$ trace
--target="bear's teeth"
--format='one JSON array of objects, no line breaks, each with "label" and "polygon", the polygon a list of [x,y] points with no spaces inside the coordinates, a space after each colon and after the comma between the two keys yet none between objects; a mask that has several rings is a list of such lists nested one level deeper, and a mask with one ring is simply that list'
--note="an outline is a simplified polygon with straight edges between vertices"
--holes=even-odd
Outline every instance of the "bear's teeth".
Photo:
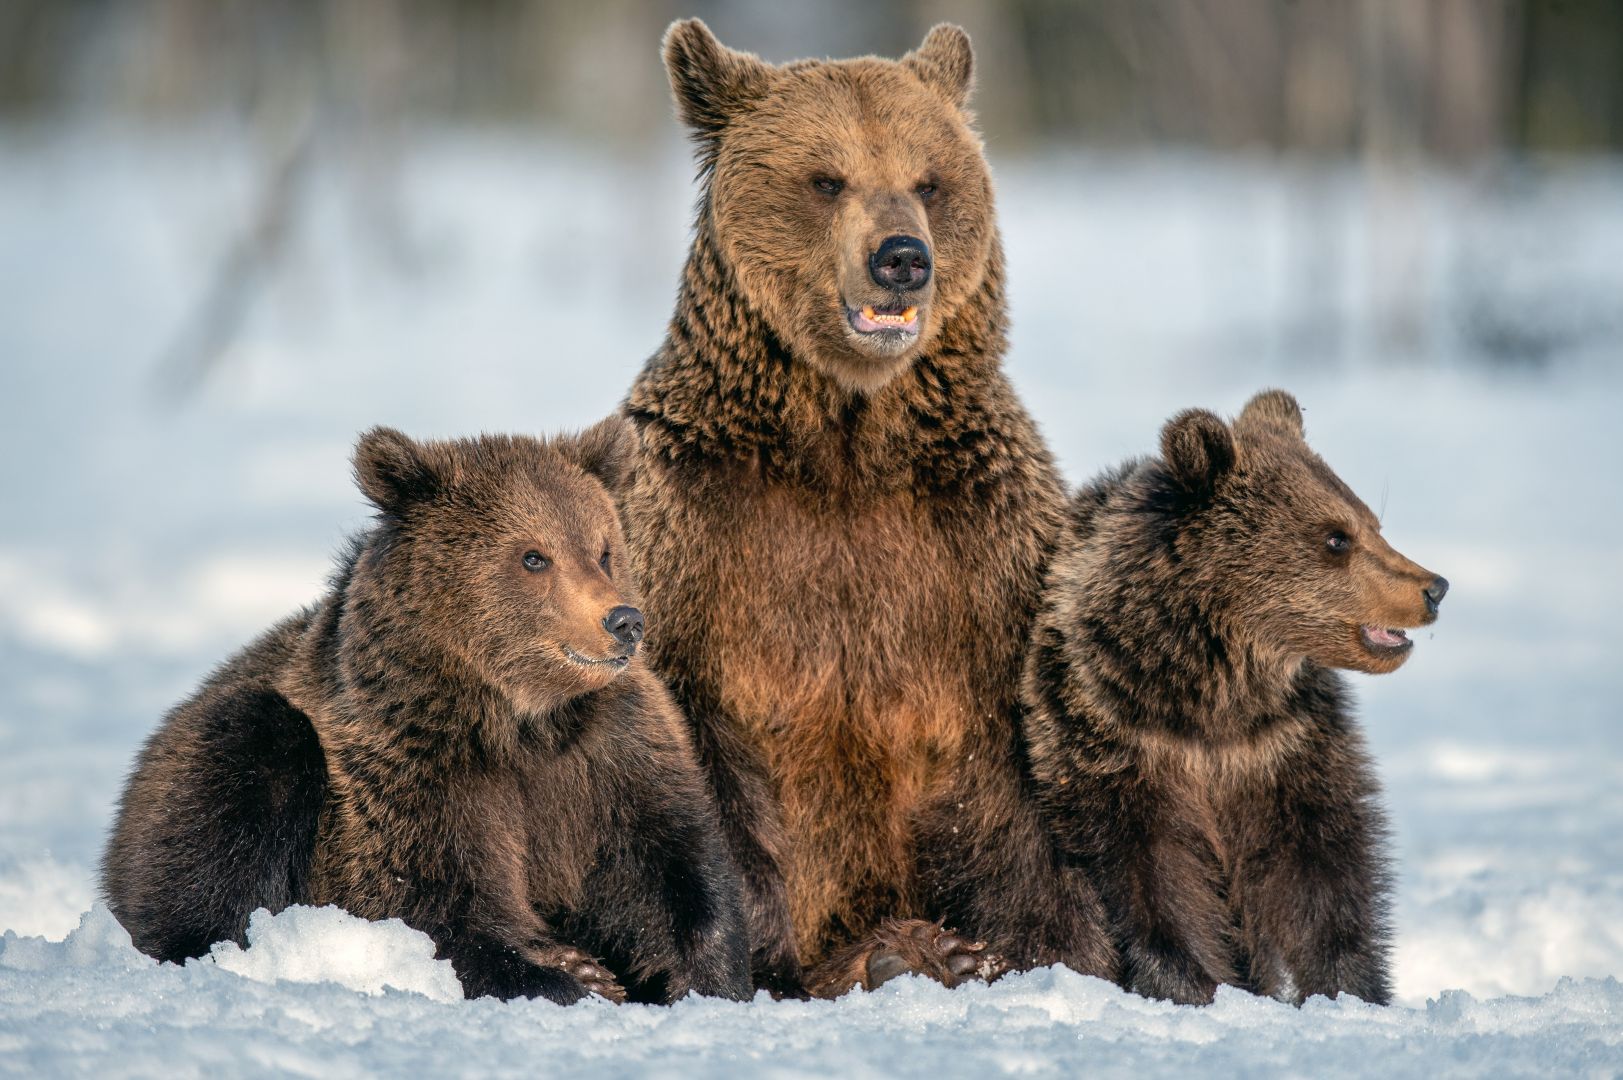
[{"label": "bear's teeth", "polygon": [[900,313],[879,313],[871,306],[864,306],[861,313],[868,321],[878,323],[891,323],[904,325],[912,321],[916,315],[917,307],[909,307]]}]

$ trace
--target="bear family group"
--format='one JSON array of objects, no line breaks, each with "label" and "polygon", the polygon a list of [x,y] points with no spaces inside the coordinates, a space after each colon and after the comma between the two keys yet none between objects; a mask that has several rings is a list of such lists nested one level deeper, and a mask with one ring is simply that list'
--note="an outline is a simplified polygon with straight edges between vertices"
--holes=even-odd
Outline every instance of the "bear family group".
[{"label": "bear family group", "polygon": [[1297,1003],[1316,993],[1388,1001],[1388,879],[1380,798],[1339,670],[1388,673],[1408,658],[1407,629],[1433,621],[1448,584],[1390,547],[1375,517],[1307,445],[1298,403],[1280,390],[1258,392],[1233,421],[1193,408],[1165,424],[1156,454],[1116,467],[1069,496],[1039,433],[1002,373],[1007,307],[989,171],[966,109],[974,59],[965,33],[940,25],[905,58],[770,64],[725,47],[696,19],[672,26],[663,48],[679,114],[697,144],[703,197],[669,332],[613,416],[575,435],[420,442],[381,427],[359,439],[353,468],[377,522],[350,545],[324,598],[265,633],[169,714],[136,761],[103,862],[105,897],[140,949],[176,962],[244,936],[251,911],[330,903],[369,919],[398,918],[431,937],[469,995],[670,1002],[686,995],[833,996],[913,972],[950,985],[1055,963],[1175,1002],[1206,1003],[1222,983]]}]

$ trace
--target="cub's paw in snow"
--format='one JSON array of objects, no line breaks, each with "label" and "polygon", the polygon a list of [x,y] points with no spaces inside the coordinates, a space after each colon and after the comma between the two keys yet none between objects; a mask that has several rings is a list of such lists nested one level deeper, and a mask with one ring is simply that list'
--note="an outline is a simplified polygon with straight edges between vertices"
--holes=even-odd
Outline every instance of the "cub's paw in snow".
[{"label": "cub's paw in snow", "polygon": [[[1204,1005],[1213,1002],[1218,982],[1207,974],[1198,962],[1186,957],[1134,948],[1127,951],[1128,977],[1123,981],[1126,988],[1145,997],[1171,1001],[1177,1004]],[[1231,974],[1226,981],[1233,981]]]},{"label": "cub's paw in snow", "polygon": [[898,976],[911,973],[927,976],[950,988],[974,980],[994,981],[1010,969],[1004,958],[988,950],[987,943],[970,940],[944,927],[941,922],[914,920],[886,920],[870,938],[838,951],[811,973],[808,983],[813,997],[838,997],[858,985],[869,991]]},{"label": "cub's paw in snow", "polygon": [[593,994],[615,1003],[624,1003],[627,993],[612,973],[595,959],[574,947],[558,945],[536,950],[530,959],[543,970],[554,969],[574,979],[589,994]]}]

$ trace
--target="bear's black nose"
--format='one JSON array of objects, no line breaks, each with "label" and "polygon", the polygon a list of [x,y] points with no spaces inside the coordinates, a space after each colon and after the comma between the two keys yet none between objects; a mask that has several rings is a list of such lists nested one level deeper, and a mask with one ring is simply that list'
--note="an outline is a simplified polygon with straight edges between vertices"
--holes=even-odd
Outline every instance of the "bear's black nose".
[{"label": "bear's black nose", "polygon": [[931,257],[927,244],[918,238],[897,234],[886,239],[870,257],[870,273],[873,280],[882,287],[895,290],[913,290],[921,288],[928,283],[931,273]]},{"label": "bear's black nose", "polygon": [[1423,590],[1429,612],[1436,613],[1441,602],[1448,591],[1449,585],[1447,580],[1438,576]]},{"label": "bear's black nose", "polygon": [[622,645],[634,646],[640,642],[644,633],[644,621],[642,613],[636,608],[628,606],[618,606],[610,611],[604,620],[605,629]]}]

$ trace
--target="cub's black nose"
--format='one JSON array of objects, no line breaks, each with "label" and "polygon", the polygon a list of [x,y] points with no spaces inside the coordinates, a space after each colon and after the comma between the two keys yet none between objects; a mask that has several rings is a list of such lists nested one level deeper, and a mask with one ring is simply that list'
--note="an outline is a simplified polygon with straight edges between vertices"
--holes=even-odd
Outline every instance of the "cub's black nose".
[{"label": "cub's black nose", "polygon": [[886,239],[870,257],[870,273],[873,280],[883,288],[897,290],[913,290],[921,288],[929,282],[932,266],[930,252],[925,242],[915,237],[896,235]]},{"label": "cub's black nose", "polygon": [[605,629],[622,645],[635,646],[642,639],[644,632],[644,621],[642,613],[638,609],[628,606],[620,606],[611,610],[604,620]]},{"label": "cub's black nose", "polygon": [[1449,587],[1447,580],[1438,576],[1423,590],[1428,610],[1435,613],[1447,592]]}]

